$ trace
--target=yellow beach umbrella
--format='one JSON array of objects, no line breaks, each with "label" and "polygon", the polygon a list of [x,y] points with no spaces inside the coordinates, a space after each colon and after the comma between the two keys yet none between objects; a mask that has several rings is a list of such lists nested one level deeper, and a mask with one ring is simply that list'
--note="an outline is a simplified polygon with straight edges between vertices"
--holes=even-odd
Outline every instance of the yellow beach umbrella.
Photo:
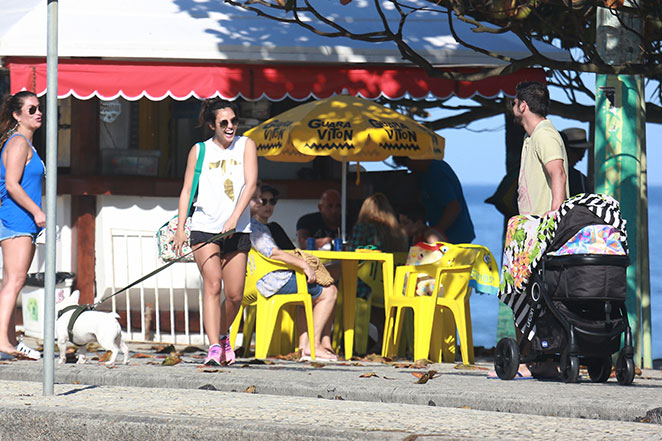
[{"label": "yellow beach umbrella", "polygon": [[300,105],[267,120],[244,133],[256,142],[258,155],[274,161],[291,162],[307,162],[318,156],[330,156],[342,163],[342,219],[341,228],[343,242],[346,237],[346,170],[348,161],[382,161],[393,155],[421,159],[443,159],[445,142],[443,138],[411,118],[371,101],[347,95],[341,95]]},{"label": "yellow beach umbrella", "polygon": [[444,151],[444,139],[414,120],[393,110],[367,100],[347,95],[341,95],[300,105],[268,120],[244,133],[256,142],[258,154],[272,160],[287,162],[304,162],[312,160],[316,156],[330,156],[339,161],[382,161],[393,155],[424,159],[442,159]]}]

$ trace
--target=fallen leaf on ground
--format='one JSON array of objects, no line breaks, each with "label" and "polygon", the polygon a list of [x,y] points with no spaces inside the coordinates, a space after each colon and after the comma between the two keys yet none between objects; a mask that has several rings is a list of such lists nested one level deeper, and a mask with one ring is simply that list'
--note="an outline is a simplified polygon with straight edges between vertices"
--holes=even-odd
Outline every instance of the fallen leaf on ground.
[{"label": "fallen leaf on ground", "polygon": [[371,372],[369,373],[365,373],[361,375],[360,374],[360,378],[367,378],[374,377],[378,377],[378,376],[375,372]]},{"label": "fallen leaf on ground", "polygon": [[162,365],[165,366],[173,366],[181,362],[183,360],[176,354],[178,353],[173,352],[163,360]]},{"label": "fallen leaf on ground", "polygon": [[99,362],[104,362],[109,360],[111,356],[111,351],[107,351],[99,357],[98,358]]},{"label": "fallen leaf on ground", "polygon": [[352,360],[361,361],[384,363],[387,363],[392,361],[391,359],[386,357],[382,357],[381,355],[373,354],[367,354],[366,356],[362,358],[358,358],[352,357]]},{"label": "fallen leaf on ground", "polygon": [[201,372],[206,373],[215,373],[219,372],[219,369],[215,368],[210,368],[203,366],[198,366],[198,370]]},{"label": "fallen leaf on ground", "polygon": [[243,391],[246,393],[250,393],[252,394],[256,393],[256,386],[254,385],[252,385],[250,386]]},{"label": "fallen leaf on ground", "polygon": [[429,361],[421,359],[414,363],[405,363],[401,362],[393,364],[393,367],[398,368],[408,368],[419,369],[423,369],[427,367],[429,363]]},{"label": "fallen leaf on ground", "polygon": [[459,363],[454,366],[455,369],[464,370],[486,370],[484,371],[490,370],[489,368],[475,365],[466,365]]},{"label": "fallen leaf on ground", "polygon": [[88,352],[97,352],[105,350],[96,342],[91,342],[86,345],[86,348]]},{"label": "fallen leaf on ground", "polygon": [[469,406],[468,406],[464,405],[466,406],[461,406],[462,409],[473,409]]},{"label": "fallen leaf on ground", "polygon": [[170,344],[171,345],[162,346],[160,345],[152,346],[151,350],[152,349],[158,354],[168,354],[172,352],[176,352],[176,347],[175,349],[174,345]]},{"label": "fallen leaf on ground", "polygon": [[276,358],[281,360],[292,361],[296,361],[300,359],[302,350],[298,350],[298,351],[293,352],[286,355],[277,355]]},{"label": "fallen leaf on ground", "polygon": [[207,357],[204,355],[193,354],[189,356],[192,358],[197,359],[202,359]]},{"label": "fallen leaf on ground", "polygon": [[132,355],[132,358],[151,358],[155,357],[151,354],[137,353],[136,353]]},{"label": "fallen leaf on ground", "polygon": [[202,352],[206,352],[202,349],[194,346],[187,346],[180,352],[183,353],[189,353]]},{"label": "fallen leaf on ground", "polygon": [[314,361],[310,363],[311,366],[317,368],[322,368],[326,366],[327,365],[323,363],[315,362]]},{"label": "fallen leaf on ground", "polygon": [[433,370],[429,370],[428,372],[424,373],[417,372],[412,374],[418,378],[419,378],[416,382],[416,384],[423,384],[427,383],[427,381],[435,377],[437,373],[437,371]]}]

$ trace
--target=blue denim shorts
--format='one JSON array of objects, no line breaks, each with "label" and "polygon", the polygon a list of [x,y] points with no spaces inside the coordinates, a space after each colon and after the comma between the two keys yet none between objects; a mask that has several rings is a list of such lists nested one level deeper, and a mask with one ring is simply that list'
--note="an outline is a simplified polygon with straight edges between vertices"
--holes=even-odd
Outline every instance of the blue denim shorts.
[{"label": "blue denim shorts", "polygon": [[27,236],[31,237],[33,245],[35,243],[38,233],[23,232],[19,232],[6,228],[0,220],[0,242],[4,240],[18,237]]},{"label": "blue denim shorts", "polygon": [[[283,287],[281,287],[279,291],[276,292],[276,294],[292,294],[297,292],[297,287],[296,278],[293,273],[290,278]],[[312,298],[314,299],[320,296],[322,292],[322,286],[316,283],[308,283],[308,291]]]}]

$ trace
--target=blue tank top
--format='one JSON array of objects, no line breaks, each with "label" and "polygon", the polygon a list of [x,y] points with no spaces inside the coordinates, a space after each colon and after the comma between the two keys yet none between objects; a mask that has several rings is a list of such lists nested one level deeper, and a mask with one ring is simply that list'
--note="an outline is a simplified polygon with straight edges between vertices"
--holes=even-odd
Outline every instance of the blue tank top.
[{"label": "blue tank top", "polygon": [[[16,232],[27,233],[37,233],[42,229],[36,225],[32,215],[13,200],[7,191],[6,186],[6,168],[3,160],[5,147],[11,138],[22,135],[18,134],[14,134],[4,144],[0,153],[0,187],[0,219],[5,227]],[[31,159],[25,167],[20,181],[20,185],[30,198],[41,208],[43,179],[44,177],[44,166],[42,161],[34,147],[30,144],[33,150],[33,154]]]}]

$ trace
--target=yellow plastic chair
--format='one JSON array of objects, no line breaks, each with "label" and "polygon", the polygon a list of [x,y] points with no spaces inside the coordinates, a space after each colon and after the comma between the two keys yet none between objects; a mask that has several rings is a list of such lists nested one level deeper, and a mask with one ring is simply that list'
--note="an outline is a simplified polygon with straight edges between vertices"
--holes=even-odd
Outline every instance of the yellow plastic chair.
[{"label": "yellow plastic chair", "polygon": [[[404,309],[409,307],[414,313],[414,360],[430,358],[434,362],[442,361],[443,350],[445,338],[448,342],[451,328],[453,344],[455,339],[455,323],[460,336],[463,364],[473,364],[473,358],[471,330],[470,314],[468,306],[470,276],[476,254],[475,250],[450,245],[448,250],[438,262],[425,265],[403,265],[396,268],[393,294],[387,300],[385,332],[382,354],[388,357],[394,356],[399,345],[402,332]],[[434,290],[431,296],[416,296],[415,292],[418,274],[426,274],[434,279]]]},{"label": "yellow plastic chair", "polygon": [[[433,330],[432,352],[440,350],[435,344],[441,343],[444,360],[454,361],[456,354],[456,330],[460,335],[464,332],[467,343],[468,358],[470,364],[474,364],[474,351],[472,335],[470,304],[471,286],[465,297],[454,302],[444,298],[453,314],[444,315],[443,328],[440,339],[440,330]],[[472,282],[477,284],[473,287],[482,292],[488,292],[494,294],[493,290],[498,290],[499,282],[499,269],[493,255],[487,247],[477,244],[460,244],[454,245],[440,242],[446,246],[454,246],[463,249],[456,257],[456,262],[460,261],[473,264],[470,287]],[[460,326],[456,329],[455,316],[460,317],[459,322]],[[462,324],[466,324],[466,330],[462,328]],[[467,359],[463,354],[463,360]]]},{"label": "yellow plastic chair", "polygon": [[370,320],[370,316],[373,302],[383,306],[383,283],[382,266],[381,262],[369,261],[364,261],[358,265],[357,279],[362,281],[371,288],[371,295],[366,299],[357,297],[356,302],[354,345],[354,351],[358,354],[367,354]]},{"label": "yellow plastic chair", "polygon": [[[295,321],[296,305],[303,304],[306,316],[309,337],[310,341],[311,359],[315,359],[312,300],[308,290],[306,276],[300,269],[266,257],[252,248],[248,254],[247,270],[244,293],[244,299],[237,315],[231,327],[230,342],[234,345],[244,309],[254,305],[256,309],[254,322],[251,318],[251,314],[247,314],[247,318],[244,324],[244,354],[246,354],[254,326],[256,335],[255,352],[255,357],[259,359],[267,357],[269,353],[282,353],[283,342],[280,319],[285,311],[291,316],[283,321],[289,329]],[[258,280],[268,273],[277,270],[290,270],[295,272],[297,284],[297,294],[276,294],[266,298],[258,293],[256,286]],[[294,332],[288,332],[291,336]],[[277,338],[273,339],[274,334]]]}]

